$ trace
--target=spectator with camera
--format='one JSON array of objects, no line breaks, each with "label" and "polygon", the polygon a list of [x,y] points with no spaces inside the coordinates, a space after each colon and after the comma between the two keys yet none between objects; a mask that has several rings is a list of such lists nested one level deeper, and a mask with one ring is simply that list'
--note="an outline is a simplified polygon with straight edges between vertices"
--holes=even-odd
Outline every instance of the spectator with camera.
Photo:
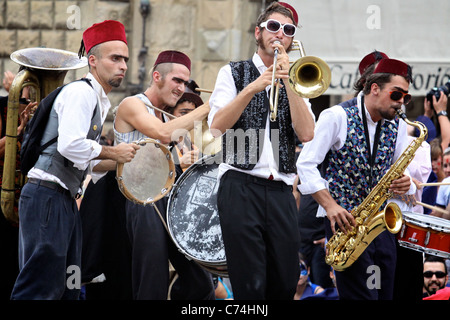
[{"label": "spectator with camera", "polygon": [[[448,154],[450,142],[450,121],[448,117],[447,110],[448,96],[450,92],[450,79],[447,83],[440,87],[435,87],[428,92],[424,101],[424,114],[415,120],[425,123],[431,132],[435,129],[431,120],[435,114],[436,116],[439,129],[436,137],[440,139],[440,144],[443,151],[443,162],[448,158]],[[445,172],[445,176],[443,180],[437,182],[441,182],[445,185],[438,187],[435,205],[440,208],[445,209],[448,205],[450,197],[450,186],[446,185],[450,180],[447,172]],[[429,214],[447,219],[449,219],[450,215],[433,209]],[[437,188],[435,187],[425,187],[428,188]],[[442,163],[442,169],[444,166]],[[431,182],[430,180],[426,182]]]},{"label": "spectator with camera", "polygon": [[[424,101],[424,114],[419,117],[415,120],[423,122],[429,129],[431,124],[433,126],[433,120],[435,114],[436,116],[439,129],[437,134],[439,137],[439,130],[440,134],[442,150],[446,150],[449,146],[450,142],[450,121],[448,117],[447,111],[447,107],[448,97],[450,90],[450,80],[446,84],[438,88],[436,87],[432,89],[428,92]],[[434,138],[429,133],[429,139],[431,140]]]}]

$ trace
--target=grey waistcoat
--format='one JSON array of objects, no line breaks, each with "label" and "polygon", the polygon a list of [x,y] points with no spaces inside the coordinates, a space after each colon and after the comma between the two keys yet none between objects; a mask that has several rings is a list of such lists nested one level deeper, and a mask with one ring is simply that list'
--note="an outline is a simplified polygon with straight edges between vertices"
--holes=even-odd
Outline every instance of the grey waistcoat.
[{"label": "grey waistcoat", "polygon": [[[72,197],[76,196],[87,174],[87,170],[80,170],[75,167],[73,163],[61,155],[57,150],[57,142],[46,148],[40,156],[34,167],[40,169],[57,177],[66,185],[70,192]],[[99,141],[101,136],[102,128],[101,114],[98,103],[97,104],[91,119],[90,129],[87,135],[87,139]],[[56,111],[52,108],[50,115],[41,143],[41,145],[58,135],[58,117]]]}]

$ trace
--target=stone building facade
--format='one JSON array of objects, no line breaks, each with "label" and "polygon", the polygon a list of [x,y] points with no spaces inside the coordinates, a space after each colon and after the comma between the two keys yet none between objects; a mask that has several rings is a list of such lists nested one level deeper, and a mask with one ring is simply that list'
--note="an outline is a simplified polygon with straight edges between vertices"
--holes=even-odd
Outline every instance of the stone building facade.
[{"label": "stone building facade", "polygon": [[[127,76],[121,87],[112,91],[109,96],[113,106],[117,105],[124,97],[146,88],[148,84],[148,74],[159,52],[163,50],[172,49],[183,51],[192,58],[192,77],[201,88],[213,89],[217,73],[220,67],[232,60],[248,58],[256,48],[253,34],[255,22],[261,10],[269,2],[258,0],[82,0],[75,1],[65,0],[0,0],[0,67],[1,77],[6,69],[16,73],[19,66],[9,58],[11,53],[20,49],[36,47],[46,47],[78,52],[83,31],[94,23],[108,19],[119,20],[125,25],[130,53]],[[80,77],[88,71],[88,67],[68,72],[65,81],[67,82]],[[202,97],[208,99],[208,94],[202,93]],[[112,120],[111,114],[107,120]]]}]

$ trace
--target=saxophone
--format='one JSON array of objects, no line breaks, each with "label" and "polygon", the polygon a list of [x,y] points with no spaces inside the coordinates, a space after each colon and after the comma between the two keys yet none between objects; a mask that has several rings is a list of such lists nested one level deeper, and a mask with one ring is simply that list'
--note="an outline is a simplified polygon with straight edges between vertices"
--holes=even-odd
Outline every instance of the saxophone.
[{"label": "saxophone", "polygon": [[386,205],[385,209],[379,212],[378,210],[386,200],[390,199],[393,195],[389,190],[391,182],[401,177],[413,158],[415,153],[427,136],[427,128],[420,122],[416,121],[412,122],[407,119],[405,114],[400,109],[396,112],[405,122],[419,129],[420,133],[419,137],[411,142],[398,159],[384,175],[361,204],[352,210],[351,213],[355,218],[356,226],[346,233],[339,230],[330,238],[326,245],[327,252],[325,257],[326,263],[330,265],[337,271],[342,271],[353,264],[369,245],[382,231],[387,230],[394,234],[398,233],[402,226],[403,221],[401,211],[397,204],[392,202]]}]

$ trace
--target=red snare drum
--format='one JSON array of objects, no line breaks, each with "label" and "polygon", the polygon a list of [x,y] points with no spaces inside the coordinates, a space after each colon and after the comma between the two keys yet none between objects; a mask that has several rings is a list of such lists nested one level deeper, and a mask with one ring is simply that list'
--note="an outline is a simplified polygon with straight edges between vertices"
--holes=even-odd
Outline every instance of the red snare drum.
[{"label": "red snare drum", "polygon": [[429,254],[445,258],[450,258],[450,221],[445,219],[427,215],[410,212],[403,212],[403,225],[401,231],[396,235],[400,246]]}]

